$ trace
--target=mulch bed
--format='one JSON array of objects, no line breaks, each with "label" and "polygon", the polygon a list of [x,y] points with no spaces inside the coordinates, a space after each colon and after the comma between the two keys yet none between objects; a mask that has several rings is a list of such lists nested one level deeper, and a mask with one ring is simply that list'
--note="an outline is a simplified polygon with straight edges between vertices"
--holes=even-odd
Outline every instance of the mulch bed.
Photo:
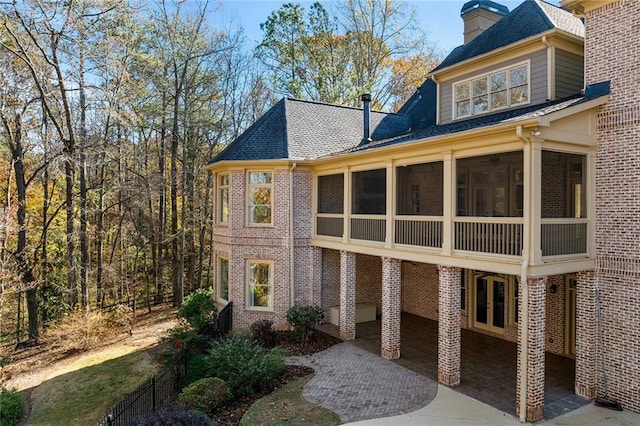
[{"label": "mulch bed", "polygon": [[[209,414],[215,425],[232,426],[239,425],[241,419],[245,412],[259,399],[269,394],[290,382],[315,372],[311,367],[286,365],[283,374],[274,381],[265,389],[261,392],[250,395],[230,402],[227,406],[213,414]],[[292,332],[288,331],[278,331],[275,345],[285,348],[287,355],[291,356],[310,355],[324,350],[336,344],[341,342],[341,340],[320,331],[315,331],[311,338],[305,342],[297,342],[294,337]]]}]

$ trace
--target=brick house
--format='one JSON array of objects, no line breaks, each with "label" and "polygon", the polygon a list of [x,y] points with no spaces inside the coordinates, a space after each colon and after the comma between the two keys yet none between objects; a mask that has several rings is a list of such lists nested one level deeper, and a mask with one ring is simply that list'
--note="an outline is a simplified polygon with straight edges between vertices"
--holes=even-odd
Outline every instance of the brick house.
[{"label": "brick house", "polygon": [[[438,381],[452,387],[460,382],[461,328],[517,343],[516,414],[526,421],[542,420],[544,404],[545,351],[575,359],[575,394],[590,399],[605,392],[599,355],[602,343],[608,352],[609,395],[631,410],[640,411],[640,315],[640,100],[639,37],[640,9],[636,1],[563,0],[564,10],[539,0],[527,0],[511,11],[492,1],[478,0],[465,3],[460,13],[465,23],[465,42],[432,71],[411,99],[395,114],[370,111],[368,95],[363,95],[363,109],[283,98],[206,166],[215,176],[215,220],[213,240],[216,270],[216,297],[221,307],[232,300],[234,327],[247,327],[257,319],[272,319],[278,328],[286,328],[285,313],[294,303],[321,304],[345,341],[355,338],[356,322],[381,318],[381,356],[391,359],[401,357],[400,332],[402,311],[438,321]],[[604,338],[598,332],[597,294],[601,298]]]}]

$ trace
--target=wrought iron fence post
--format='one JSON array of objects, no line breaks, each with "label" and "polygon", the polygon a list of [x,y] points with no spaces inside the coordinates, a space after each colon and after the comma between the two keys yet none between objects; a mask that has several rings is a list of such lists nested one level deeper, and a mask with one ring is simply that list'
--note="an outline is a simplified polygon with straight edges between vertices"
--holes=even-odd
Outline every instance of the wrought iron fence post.
[{"label": "wrought iron fence post", "polygon": [[156,376],[154,375],[152,379],[152,412],[155,412],[156,410]]}]

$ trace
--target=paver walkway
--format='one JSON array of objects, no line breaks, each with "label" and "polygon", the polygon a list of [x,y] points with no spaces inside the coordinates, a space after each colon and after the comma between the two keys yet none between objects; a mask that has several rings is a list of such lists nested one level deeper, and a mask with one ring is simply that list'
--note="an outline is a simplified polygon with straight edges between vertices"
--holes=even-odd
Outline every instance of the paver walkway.
[{"label": "paver walkway", "polygon": [[392,416],[411,412],[425,406],[435,398],[438,386],[436,382],[384,359],[377,355],[357,347],[349,342],[343,342],[317,354],[305,356],[287,357],[287,364],[311,366],[316,374],[312,380],[307,383],[303,391],[303,396],[311,402],[331,410],[340,416],[342,422],[350,422]]}]

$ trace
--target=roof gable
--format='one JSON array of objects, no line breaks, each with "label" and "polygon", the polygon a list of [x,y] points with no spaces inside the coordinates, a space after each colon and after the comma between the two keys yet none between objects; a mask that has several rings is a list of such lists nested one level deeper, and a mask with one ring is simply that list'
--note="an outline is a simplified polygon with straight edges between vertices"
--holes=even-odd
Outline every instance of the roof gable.
[{"label": "roof gable", "polygon": [[584,25],[581,20],[577,18],[567,11],[540,0],[526,0],[508,14],[470,42],[455,48],[433,72],[440,70],[475,57],[509,45],[543,32],[556,28],[584,38]]}]

